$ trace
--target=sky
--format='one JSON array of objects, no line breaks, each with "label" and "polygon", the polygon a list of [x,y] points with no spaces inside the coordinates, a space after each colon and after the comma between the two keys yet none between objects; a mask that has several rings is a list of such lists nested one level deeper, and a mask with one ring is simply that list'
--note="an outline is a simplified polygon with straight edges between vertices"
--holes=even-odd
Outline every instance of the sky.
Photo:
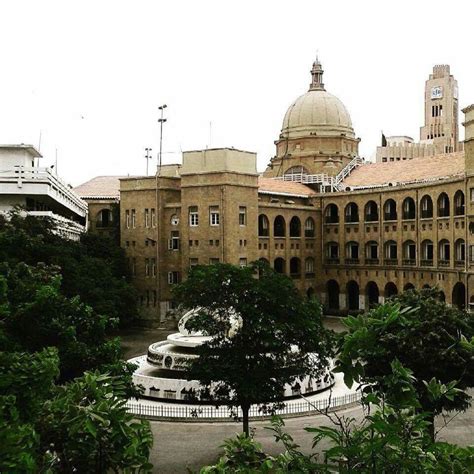
[{"label": "sky", "polygon": [[258,168],[262,172],[274,152],[274,141],[278,137],[284,113],[291,103],[309,88],[311,66],[317,53],[323,65],[326,90],[343,100],[351,116],[356,135],[361,138],[360,155],[371,159],[383,130],[386,135],[409,135],[419,139],[419,128],[423,123],[423,86],[434,64],[449,64],[459,84],[460,107],[474,103],[474,68],[471,26],[474,4],[466,1],[352,1],[207,1],[154,0],[30,1],[0,2],[0,37],[2,64],[0,76],[0,144],[27,143],[41,148],[43,167],[56,163],[59,175],[73,186],[99,175],[143,175],[146,171],[145,147],[153,148],[149,171],[156,165],[159,146],[159,105],[166,104],[163,137],[163,163],[181,162],[181,151],[227,146],[257,152]]}]

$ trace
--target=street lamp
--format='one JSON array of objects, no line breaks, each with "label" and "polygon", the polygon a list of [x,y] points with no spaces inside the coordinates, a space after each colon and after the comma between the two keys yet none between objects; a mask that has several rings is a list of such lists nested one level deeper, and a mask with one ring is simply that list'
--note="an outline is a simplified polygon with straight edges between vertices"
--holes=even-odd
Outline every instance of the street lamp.
[{"label": "street lamp", "polygon": [[163,128],[163,124],[168,120],[164,118],[163,117],[164,109],[167,108],[167,107],[166,103],[158,107],[161,113],[160,119],[159,117],[158,121],[160,124],[160,137],[159,156],[159,160],[158,167],[159,165],[158,173],[160,174],[161,170],[162,160],[162,142]]}]

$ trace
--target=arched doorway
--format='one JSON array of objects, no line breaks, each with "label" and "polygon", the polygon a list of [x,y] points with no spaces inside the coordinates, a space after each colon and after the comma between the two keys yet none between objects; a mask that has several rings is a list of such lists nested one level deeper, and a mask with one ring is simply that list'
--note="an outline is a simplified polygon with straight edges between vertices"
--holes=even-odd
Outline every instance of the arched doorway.
[{"label": "arched doorway", "polygon": [[378,287],[376,283],[372,281],[371,281],[367,284],[366,289],[367,307],[369,308],[373,307],[377,305],[379,301],[379,291]]},{"label": "arched doorway", "polygon": [[335,310],[339,310],[339,298],[340,288],[338,282],[334,280],[329,280],[326,285],[326,287],[328,298],[328,304],[327,302],[328,309]]},{"label": "arched doorway", "polygon": [[308,300],[309,299],[310,299],[314,298],[315,292],[313,288],[311,287],[309,288],[308,288],[306,292]]},{"label": "arched doorway", "polygon": [[409,283],[408,283],[404,285],[403,290],[404,292],[412,290],[415,290],[415,286],[413,284]]},{"label": "arched doorway", "polygon": [[348,307],[349,311],[355,311],[359,310],[359,286],[356,282],[352,280],[347,283],[347,291]]},{"label": "arched doorway", "polygon": [[390,282],[385,285],[384,295],[385,293],[385,299],[387,299],[398,294],[398,290],[396,286],[393,282]]},{"label": "arched doorway", "polygon": [[452,295],[452,304],[456,306],[460,309],[465,309],[465,305],[466,293],[465,285],[461,282],[457,282],[454,286],[453,288]]},{"label": "arched doorway", "polygon": [[274,268],[275,272],[280,273],[285,273],[286,269],[284,268],[286,267],[284,258],[279,257],[274,260]]}]

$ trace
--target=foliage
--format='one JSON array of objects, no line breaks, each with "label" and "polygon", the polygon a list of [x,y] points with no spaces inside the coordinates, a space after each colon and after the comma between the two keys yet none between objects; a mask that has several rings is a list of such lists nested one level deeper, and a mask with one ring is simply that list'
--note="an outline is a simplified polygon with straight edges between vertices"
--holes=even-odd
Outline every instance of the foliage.
[{"label": "foliage", "polygon": [[126,472],[151,472],[152,466],[147,462],[152,442],[152,437],[148,421],[135,421],[125,408],[127,387],[120,378],[96,372],[86,372],[83,376],[63,386],[57,387],[55,396],[45,403],[42,422],[39,428],[43,450],[49,449],[53,452],[54,462],[54,470],[58,472],[91,472],[104,473],[112,470]]},{"label": "foliage", "polygon": [[130,277],[124,252],[113,238],[87,234],[83,235],[80,242],[75,242],[62,237],[55,229],[54,224],[51,220],[24,215],[18,210],[14,210],[8,218],[0,217],[0,262],[8,262],[12,267],[21,262],[34,266],[41,262],[49,266],[56,265],[62,277],[62,293],[69,298],[79,296],[83,302],[91,306],[100,314],[104,314],[113,319],[118,319],[122,325],[130,324],[137,316],[136,292],[130,283]]},{"label": "foliage", "polygon": [[[174,295],[185,308],[196,308],[196,316],[188,320],[186,327],[191,330],[201,331],[213,338],[198,348],[199,358],[193,359],[189,369],[189,377],[200,381],[203,387],[202,395],[217,402],[222,402],[242,408],[244,431],[248,434],[248,410],[252,404],[280,401],[285,383],[294,383],[299,376],[310,375],[317,376],[325,369],[331,346],[330,338],[322,326],[320,306],[313,300],[305,300],[299,293],[290,279],[273,271],[260,262],[249,267],[241,268],[225,264],[193,267],[187,280],[176,288]],[[310,353],[318,354],[317,358]]]}]

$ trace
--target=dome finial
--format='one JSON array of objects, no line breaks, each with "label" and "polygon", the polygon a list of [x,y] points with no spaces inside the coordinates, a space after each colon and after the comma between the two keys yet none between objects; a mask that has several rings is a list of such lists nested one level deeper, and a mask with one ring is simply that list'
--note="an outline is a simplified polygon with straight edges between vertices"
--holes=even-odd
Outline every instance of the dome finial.
[{"label": "dome finial", "polygon": [[309,89],[310,91],[315,90],[325,90],[324,85],[322,81],[322,77],[324,72],[317,53],[315,63],[314,61],[313,66],[311,72],[312,78],[312,82]]}]

